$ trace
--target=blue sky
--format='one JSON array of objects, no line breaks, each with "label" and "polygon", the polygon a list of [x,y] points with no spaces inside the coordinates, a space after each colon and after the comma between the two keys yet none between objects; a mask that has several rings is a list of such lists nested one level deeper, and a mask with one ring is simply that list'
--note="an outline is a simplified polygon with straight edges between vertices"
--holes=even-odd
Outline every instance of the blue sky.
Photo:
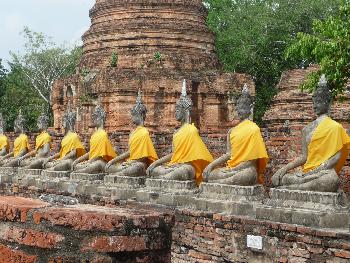
[{"label": "blue sky", "polygon": [[0,0],[0,58],[7,60],[10,58],[9,51],[20,52],[23,50],[24,38],[19,34],[23,30],[24,26],[28,26],[31,30],[44,33],[52,37],[55,42],[72,44],[80,41],[80,36],[90,27],[89,10],[93,5],[95,0],[10,0]]}]

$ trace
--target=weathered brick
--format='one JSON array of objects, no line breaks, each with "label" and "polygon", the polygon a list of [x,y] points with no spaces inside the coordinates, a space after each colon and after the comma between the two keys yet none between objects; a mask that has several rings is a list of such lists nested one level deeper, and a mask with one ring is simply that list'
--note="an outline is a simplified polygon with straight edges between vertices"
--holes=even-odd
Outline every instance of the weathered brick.
[{"label": "weathered brick", "polygon": [[95,237],[85,242],[82,246],[81,251],[86,251],[109,252],[114,252],[135,251],[143,251],[147,249],[145,237],[138,236],[132,237],[134,236],[98,236],[100,237]]},{"label": "weathered brick", "polygon": [[38,200],[31,199],[18,197],[10,197],[0,196],[0,221],[7,221],[26,222],[28,212],[32,209],[36,209],[48,206],[49,204],[42,202]]},{"label": "weathered brick", "polygon": [[14,242],[25,245],[34,247],[45,248],[53,248],[58,246],[58,243],[64,240],[64,236],[54,233],[46,232],[42,232],[31,229],[27,229],[16,227],[11,227],[6,225],[4,226],[0,226],[0,234],[1,238],[7,241]]},{"label": "weathered brick", "polygon": [[0,263],[33,263],[37,262],[37,256],[33,255],[30,255],[18,249],[12,249],[8,247],[1,244],[0,245]]}]

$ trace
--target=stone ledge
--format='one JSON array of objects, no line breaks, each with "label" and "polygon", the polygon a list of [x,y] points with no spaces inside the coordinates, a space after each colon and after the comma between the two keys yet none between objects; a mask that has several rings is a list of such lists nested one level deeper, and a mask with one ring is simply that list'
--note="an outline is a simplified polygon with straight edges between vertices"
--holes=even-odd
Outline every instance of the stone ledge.
[{"label": "stone ledge", "polygon": [[263,186],[258,185],[254,186],[244,186],[228,185],[212,183],[202,183],[200,186],[200,191],[199,198],[206,198],[216,200],[239,201],[262,201],[263,197],[264,190]]},{"label": "stone ledge", "polygon": [[91,181],[104,180],[104,176],[105,178],[106,174],[92,174],[80,173],[76,173],[72,172],[70,176],[70,179],[75,180],[82,180]]},{"label": "stone ledge", "polygon": [[131,177],[121,176],[111,175],[107,175],[104,177],[104,181],[106,184],[110,184],[114,186],[119,186],[123,187],[136,188],[144,187],[146,179],[145,177]]},{"label": "stone ledge", "polygon": [[21,177],[28,176],[40,176],[42,171],[44,170],[38,169],[30,169],[22,168],[18,168],[17,173],[17,175]]},{"label": "stone ledge", "polygon": [[316,192],[295,190],[277,189],[270,189],[270,198],[265,200],[266,205],[275,207],[308,209],[313,210],[322,211],[337,210],[341,210],[348,209],[346,206],[341,204],[341,195],[338,193],[330,193]]},{"label": "stone ledge", "polygon": [[17,173],[18,168],[8,167],[0,167],[0,175],[4,175],[11,176],[18,174]]},{"label": "stone ledge", "polygon": [[349,228],[350,224],[350,217],[349,212],[328,212],[317,211],[305,209],[294,209],[280,208],[264,206],[258,206],[256,209],[256,218],[262,220],[266,220],[283,223],[293,224],[306,226],[310,227],[329,228],[340,228],[344,229]]},{"label": "stone ledge", "polygon": [[43,170],[41,174],[42,176],[42,177],[59,178],[70,178],[70,176],[71,172],[57,171]]},{"label": "stone ledge", "polygon": [[145,185],[148,190],[154,189],[163,192],[172,192],[176,193],[185,192],[190,192],[197,191],[198,189],[196,185],[195,181],[177,181],[173,180],[155,179],[146,179]]}]

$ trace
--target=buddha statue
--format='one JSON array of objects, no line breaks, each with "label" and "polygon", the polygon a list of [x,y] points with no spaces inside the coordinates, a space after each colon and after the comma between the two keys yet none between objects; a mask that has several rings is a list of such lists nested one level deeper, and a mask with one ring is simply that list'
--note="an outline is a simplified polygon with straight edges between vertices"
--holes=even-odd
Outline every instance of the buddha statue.
[{"label": "buddha statue", "polygon": [[85,149],[80,139],[78,134],[74,131],[76,119],[76,111],[71,110],[70,103],[68,103],[68,107],[63,117],[62,122],[62,126],[65,132],[65,135],[61,142],[61,148],[59,152],[45,160],[43,167],[46,169],[53,171],[71,171],[72,165],[75,160],[80,157],[86,153]]},{"label": "buddha statue", "polygon": [[0,164],[4,167],[18,167],[19,165],[19,158],[20,158],[28,153],[29,149],[29,141],[28,137],[25,133],[25,129],[26,125],[24,117],[21,112],[21,109],[14,123],[14,130],[16,135],[18,135],[15,140],[14,142],[13,151],[9,153],[0,159]]},{"label": "buddha statue", "polygon": [[181,127],[173,133],[172,149],[172,153],[156,161],[148,167],[146,174],[149,176],[162,179],[186,181],[189,180],[195,180],[198,186],[202,181],[202,173],[205,168],[213,159],[213,158],[201,138],[198,130],[191,122],[192,100],[187,96],[186,87],[186,82],[184,79],[181,96],[176,104],[175,113],[176,120],[181,123]]},{"label": "buddha statue", "polygon": [[31,169],[43,169],[43,164],[45,160],[49,157],[51,146],[51,135],[47,132],[49,121],[49,119],[46,113],[42,112],[40,116],[38,117],[37,126],[40,132],[40,134],[36,137],[35,150],[32,151],[19,158],[18,163],[19,161],[19,166],[24,168]]},{"label": "buddha statue", "polygon": [[6,124],[4,119],[2,113],[0,113],[0,157],[3,157],[8,154],[9,148],[9,144],[7,136],[4,133],[5,128]]},{"label": "buddha statue", "polygon": [[[339,188],[340,181],[337,175],[344,165],[349,153],[350,139],[342,125],[333,120],[327,116],[331,103],[331,93],[329,89],[327,81],[324,75],[320,79],[318,86],[313,95],[313,106],[317,119],[303,128],[302,133],[302,155],[298,158],[280,169],[273,175],[272,180],[273,185],[277,187],[286,189],[323,192],[336,192]],[[303,165],[303,171],[295,173],[288,173],[289,171]]]},{"label": "buddha statue", "polygon": [[158,159],[158,157],[148,131],[144,126],[144,124],[147,112],[147,109],[142,100],[141,92],[139,89],[138,94],[136,102],[131,111],[131,117],[132,123],[137,127],[130,133],[128,143],[129,149],[128,151],[115,158],[109,162],[106,166],[106,172],[113,175],[122,176],[137,177],[146,175],[146,170],[151,163]]},{"label": "buddha statue", "polygon": [[95,127],[95,131],[90,139],[90,151],[82,156],[75,160],[72,165],[72,169],[75,173],[96,174],[105,172],[105,167],[108,162],[114,159],[117,155],[115,151],[112,146],[107,133],[104,129],[104,125],[106,116],[106,112],[99,101],[92,115],[92,122]]},{"label": "buddha statue", "polygon": [[[236,108],[240,123],[229,131],[227,137],[227,153],[207,166],[203,173],[204,181],[209,182],[231,185],[249,186],[264,182],[264,174],[268,159],[266,148],[259,127],[253,122],[249,118],[252,112],[253,106],[253,99],[249,93],[248,86],[245,85],[241,95],[237,102]],[[214,169],[217,167],[221,167],[226,163],[227,163],[226,167]]]}]

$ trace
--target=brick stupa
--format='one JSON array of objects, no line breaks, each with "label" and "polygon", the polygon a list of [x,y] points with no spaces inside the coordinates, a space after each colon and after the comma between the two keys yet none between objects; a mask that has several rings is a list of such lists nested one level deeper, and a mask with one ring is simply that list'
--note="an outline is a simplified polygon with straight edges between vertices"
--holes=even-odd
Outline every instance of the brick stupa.
[{"label": "brick stupa", "polygon": [[[137,90],[141,88],[148,111],[146,124],[153,133],[160,136],[172,134],[177,123],[174,117],[175,102],[180,96],[182,80],[186,78],[188,92],[192,98],[194,105],[192,120],[202,133],[222,138],[232,124],[233,101],[241,91],[243,85],[247,82],[252,94],[255,94],[255,87],[251,78],[245,74],[223,73],[215,53],[215,38],[206,25],[207,10],[200,0],[98,0],[90,12],[92,24],[90,28],[83,36],[83,55],[75,76],[55,81],[52,102],[53,106],[55,130],[59,132],[62,116],[68,100],[71,99],[78,112],[77,128],[80,133],[88,133],[91,126],[90,114],[96,102],[97,98],[101,98],[107,112],[106,130],[113,134],[127,134],[131,130],[129,112],[135,101]],[[118,63],[114,68],[111,62],[114,53],[118,55]]]}]

